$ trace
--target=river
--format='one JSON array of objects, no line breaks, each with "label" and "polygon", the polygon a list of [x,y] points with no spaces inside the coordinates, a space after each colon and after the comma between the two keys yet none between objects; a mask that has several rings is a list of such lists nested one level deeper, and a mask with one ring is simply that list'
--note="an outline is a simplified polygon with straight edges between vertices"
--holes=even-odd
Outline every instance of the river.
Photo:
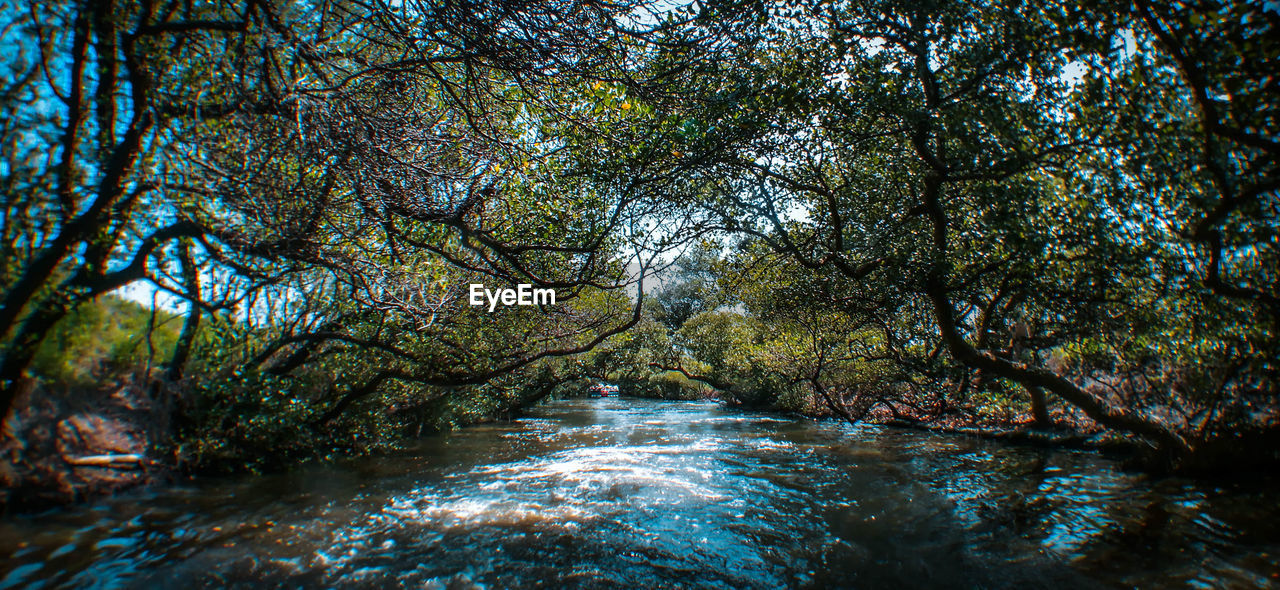
[{"label": "river", "polygon": [[205,480],[116,496],[90,504],[0,521],[0,587],[256,587],[567,588],[995,587],[1266,587],[1280,584],[1280,492],[1275,479],[1216,485],[1125,472],[1109,459],[1088,452],[1043,450],[927,433],[741,412],[709,404],[607,398],[558,401],[535,409],[522,420],[478,426],[424,440],[402,455],[318,465],[286,474]]}]

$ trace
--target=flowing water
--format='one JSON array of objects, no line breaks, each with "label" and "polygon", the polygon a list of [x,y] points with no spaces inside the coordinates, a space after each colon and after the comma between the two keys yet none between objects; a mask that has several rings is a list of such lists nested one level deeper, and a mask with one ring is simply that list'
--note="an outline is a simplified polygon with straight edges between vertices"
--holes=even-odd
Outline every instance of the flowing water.
[{"label": "flowing water", "polygon": [[1266,587],[1280,583],[1280,492],[1274,479],[1219,486],[1133,474],[1094,454],[1011,447],[966,438],[739,412],[709,404],[600,399],[561,401],[539,408],[522,420],[481,426],[426,440],[406,455],[320,466],[284,475],[212,480],[111,498],[97,503],[0,521],[0,587],[396,587],[425,588],[598,587],[602,588],[959,587]]}]

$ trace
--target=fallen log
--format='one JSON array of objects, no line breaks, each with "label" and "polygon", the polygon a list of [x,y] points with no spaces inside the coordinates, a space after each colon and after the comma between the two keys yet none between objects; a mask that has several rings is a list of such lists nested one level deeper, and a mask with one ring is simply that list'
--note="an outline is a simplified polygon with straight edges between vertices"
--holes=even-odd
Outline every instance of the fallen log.
[{"label": "fallen log", "polygon": [[71,465],[78,466],[87,466],[117,468],[136,468],[140,467],[144,460],[142,456],[138,454],[118,454],[114,455],[99,455],[76,457],[63,457],[64,461]]}]

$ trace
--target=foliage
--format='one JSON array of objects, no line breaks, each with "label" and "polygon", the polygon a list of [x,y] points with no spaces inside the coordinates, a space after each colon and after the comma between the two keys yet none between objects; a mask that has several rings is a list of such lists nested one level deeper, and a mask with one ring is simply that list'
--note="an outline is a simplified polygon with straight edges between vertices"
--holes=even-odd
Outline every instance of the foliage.
[{"label": "foliage", "polygon": [[148,365],[157,366],[164,362],[177,340],[181,317],[156,309],[154,319],[151,311],[139,304],[113,296],[104,296],[78,308],[59,323],[53,326],[41,346],[33,363],[33,371],[44,382],[76,388],[92,388],[103,382],[110,382],[125,376],[136,367]]},{"label": "foliage", "polygon": [[[885,1],[763,6],[731,42],[718,41],[732,70],[691,74],[680,81],[684,93],[665,107],[684,121],[685,133],[650,132],[670,154],[685,154],[686,173],[667,185],[669,195],[708,225],[745,239],[744,246],[776,253],[784,276],[807,274],[773,296],[760,317],[773,326],[807,318],[811,358],[851,362],[911,390],[933,390],[937,412],[963,401],[1023,388],[1032,400],[1049,393],[1103,426],[1139,435],[1176,463],[1194,462],[1195,450],[1236,429],[1268,426],[1265,414],[1247,410],[1260,402],[1275,410],[1277,341],[1276,269],[1276,101],[1265,89],[1271,79],[1253,67],[1280,54],[1263,8],[1244,4],[1174,5],[1089,3],[923,3]],[[687,37],[702,39],[723,30],[719,21],[695,21]],[[734,359],[712,347],[705,352],[732,370]],[[770,260],[750,251],[744,261]]]},{"label": "foliage", "polygon": [[[1256,3],[835,1],[818,3],[449,3],[424,9],[399,3],[281,2],[146,3],[41,3],[3,8],[3,42],[13,50],[0,100],[4,204],[0,238],[0,400],[7,413],[31,370],[86,379],[47,347],[88,351],[82,326],[105,325],[88,306],[116,289],[144,281],[189,303],[159,384],[187,392],[191,438],[212,437],[191,456],[232,458],[256,448],[353,448],[400,433],[499,415],[587,378],[617,380],[629,392],[668,397],[717,396],[730,403],[842,415],[1010,420],[1025,406],[1046,426],[1050,408],[1081,423],[1132,434],[1177,466],[1242,430],[1274,428],[1280,375],[1280,247],[1276,126],[1274,11]],[[469,284],[557,288],[556,304],[481,312],[466,301]],[[137,350],[113,345],[92,353],[137,363]]]}]

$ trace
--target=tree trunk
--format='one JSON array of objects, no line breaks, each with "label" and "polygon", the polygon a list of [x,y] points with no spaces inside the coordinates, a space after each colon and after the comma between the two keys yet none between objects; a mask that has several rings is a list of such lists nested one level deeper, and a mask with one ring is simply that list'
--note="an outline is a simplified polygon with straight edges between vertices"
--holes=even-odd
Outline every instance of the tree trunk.
[{"label": "tree trunk", "polygon": [[201,289],[198,271],[191,253],[191,239],[183,238],[179,241],[178,250],[179,260],[182,266],[182,271],[190,302],[190,309],[172,355],[166,375],[166,381],[175,382],[181,379],[202,317],[202,310],[200,306]]},{"label": "tree trunk", "polygon": [[1036,388],[1049,391],[1085,412],[1093,420],[1106,427],[1133,433],[1146,438],[1175,461],[1182,461],[1192,454],[1192,447],[1180,434],[1159,422],[1125,410],[1111,406],[1070,381],[1046,369],[1003,359],[984,351],[977,350],[961,335],[957,327],[954,310],[944,288],[935,281],[928,286],[928,293],[934,304],[935,317],[948,350],[956,360],[970,366],[1013,381],[1029,389]]},{"label": "tree trunk", "polygon": [[1051,428],[1053,424],[1048,411],[1046,393],[1042,388],[1035,386],[1025,387],[1030,395],[1032,412],[1035,426],[1039,428]]},{"label": "tree trunk", "polygon": [[59,288],[59,291],[47,297],[37,309],[21,325],[19,331],[9,344],[3,359],[0,363],[0,420],[8,419],[12,411],[19,385],[26,376],[26,372],[34,360],[40,345],[56,323],[68,314],[76,302],[72,300],[71,294]]}]

